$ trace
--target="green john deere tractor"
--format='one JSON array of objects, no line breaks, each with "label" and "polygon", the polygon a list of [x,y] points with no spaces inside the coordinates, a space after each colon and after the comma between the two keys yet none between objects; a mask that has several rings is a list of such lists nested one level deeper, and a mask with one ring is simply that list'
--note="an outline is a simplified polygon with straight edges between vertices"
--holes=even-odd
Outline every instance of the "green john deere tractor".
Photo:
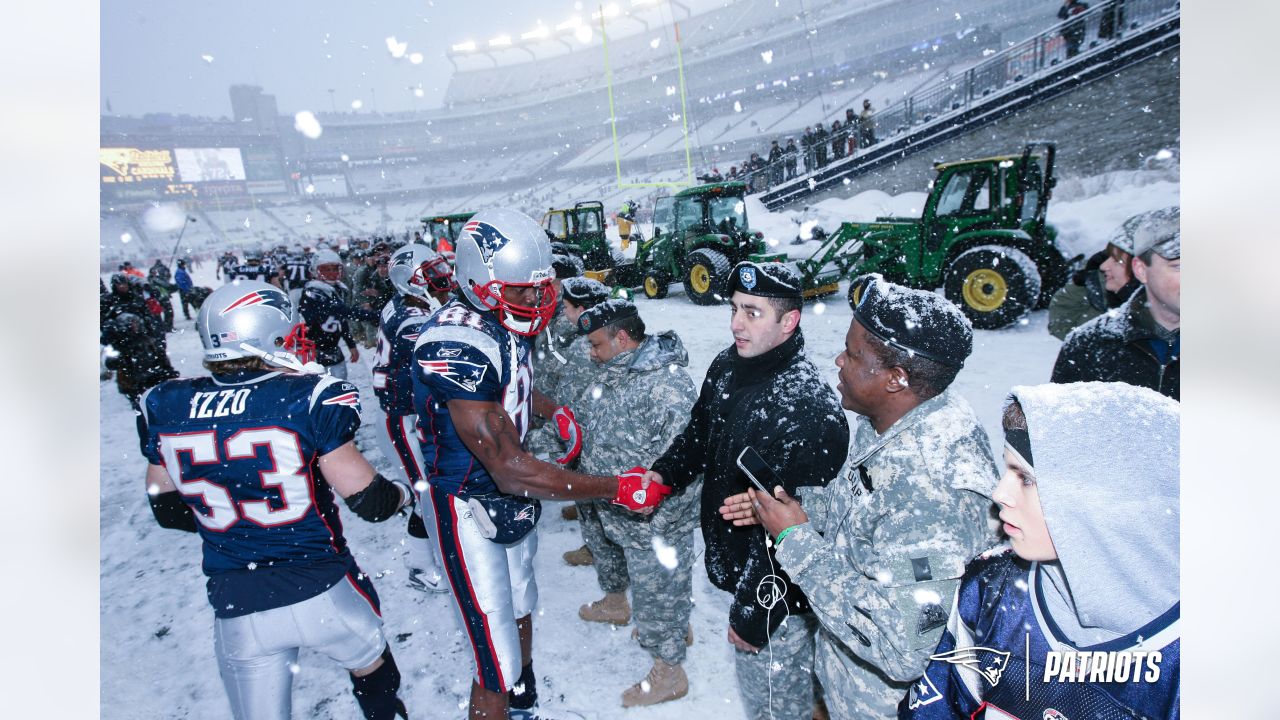
[{"label": "green john deere tractor", "polygon": [[796,261],[803,279],[805,297],[813,298],[837,292],[839,280],[877,271],[893,282],[924,289],[943,287],[946,297],[960,307],[977,328],[992,329],[1008,325],[1033,308],[1046,307],[1053,294],[1067,282],[1068,264],[1056,244],[1056,229],[1044,221],[1055,180],[1054,173],[1055,143],[1029,142],[1021,154],[935,164],[937,174],[920,218],[880,217],[869,223],[844,222],[809,258]]},{"label": "green john deere tractor", "polygon": [[422,218],[424,238],[432,249],[439,251],[453,251],[460,231],[467,221],[473,216],[476,212],[466,212],[428,216]]},{"label": "green john deere tractor", "polygon": [[607,240],[603,204],[598,201],[582,201],[569,208],[551,208],[543,216],[542,225],[551,241],[555,251],[571,254],[581,258],[588,276],[607,284],[633,287],[639,283],[639,278],[632,272],[634,268],[624,267],[620,255],[611,249]]},{"label": "green john deere tractor", "polygon": [[666,297],[671,282],[681,278],[688,297],[696,304],[708,305],[721,302],[724,298],[730,272],[736,263],[749,259],[757,262],[786,261],[786,255],[779,253],[767,254],[763,233],[748,228],[745,204],[746,184],[739,182],[721,182],[687,188],[673,195],[659,198],[655,201],[652,237],[640,241],[637,246],[634,275],[639,276],[645,295],[650,298]]}]

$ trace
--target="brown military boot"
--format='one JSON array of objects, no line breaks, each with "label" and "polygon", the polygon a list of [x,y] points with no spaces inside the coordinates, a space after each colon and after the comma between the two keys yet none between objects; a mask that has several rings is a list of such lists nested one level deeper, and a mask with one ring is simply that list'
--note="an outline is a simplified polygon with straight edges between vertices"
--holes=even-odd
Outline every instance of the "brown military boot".
[{"label": "brown military boot", "polygon": [[586,566],[593,565],[594,561],[593,556],[589,548],[585,544],[579,548],[571,551],[563,553],[563,558],[566,563],[572,566]]},{"label": "brown military boot", "polygon": [[631,618],[631,609],[625,591],[615,593],[606,593],[602,599],[580,607],[579,614],[581,619],[591,622],[607,623],[621,626],[629,623]]},{"label": "brown military boot", "polygon": [[[687,627],[685,637],[685,643],[687,647],[693,645],[694,639],[691,623]],[[639,631],[638,626],[632,629],[631,638],[634,641],[638,641]]]},{"label": "brown military boot", "polygon": [[570,505],[563,506],[561,510],[561,517],[567,521],[574,521],[579,519],[579,513],[576,504],[568,504]]},{"label": "brown military boot", "polygon": [[687,695],[689,689],[687,676],[681,665],[669,665],[660,659],[655,659],[652,667],[644,679],[622,693],[622,704],[624,708],[652,705],[678,699]]}]

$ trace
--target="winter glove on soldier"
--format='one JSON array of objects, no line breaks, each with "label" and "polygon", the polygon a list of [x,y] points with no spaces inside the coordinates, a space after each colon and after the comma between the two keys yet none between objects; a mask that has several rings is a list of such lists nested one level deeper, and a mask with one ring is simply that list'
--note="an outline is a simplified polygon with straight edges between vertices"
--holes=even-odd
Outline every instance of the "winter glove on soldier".
[{"label": "winter glove on soldier", "polygon": [[571,409],[566,406],[560,406],[554,411],[552,418],[556,424],[558,435],[566,444],[567,450],[563,456],[555,459],[557,463],[565,466],[577,458],[582,448],[582,431]]},{"label": "winter glove on soldier", "polygon": [[672,487],[659,483],[650,483],[647,488],[642,487],[642,481],[647,471],[642,467],[638,466],[617,476],[618,482],[618,487],[613,503],[624,506],[633,511],[640,511],[656,507],[664,498],[672,492]]}]

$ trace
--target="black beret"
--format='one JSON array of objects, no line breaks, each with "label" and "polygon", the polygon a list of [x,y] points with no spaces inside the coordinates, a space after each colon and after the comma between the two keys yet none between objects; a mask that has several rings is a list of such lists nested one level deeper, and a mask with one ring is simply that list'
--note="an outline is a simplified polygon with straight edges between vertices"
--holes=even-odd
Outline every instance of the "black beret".
[{"label": "black beret", "polygon": [[563,280],[561,287],[563,296],[577,306],[590,308],[609,298],[610,292],[608,287],[595,279],[583,277],[571,277]]},{"label": "black beret", "polygon": [[759,297],[790,298],[801,299],[801,280],[797,272],[791,267],[778,262],[756,263],[745,261],[735,266],[731,273],[728,290],[729,295],[736,291]]},{"label": "black beret", "polygon": [[552,265],[557,279],[565,279],[582,275],[584,268],[582,260],[574,256],[558,254],[553,254]]},{"label": "black beret", "polygon": [[962,368],[973,347],[972,324],[954,304],[933,292],[913,289],[886,281],[880,274],[868,274],[855,279],[850,296],[855,318],[866,330],[891,347],[955,368]]},{"label": "black beret", "polygon": [[633,302],[625,299],[615,298],[599,304],[583,312],[580,316],[578,322],[578,333],[585,335],[611,324],[630,317],[638,317],[638,310]]}]

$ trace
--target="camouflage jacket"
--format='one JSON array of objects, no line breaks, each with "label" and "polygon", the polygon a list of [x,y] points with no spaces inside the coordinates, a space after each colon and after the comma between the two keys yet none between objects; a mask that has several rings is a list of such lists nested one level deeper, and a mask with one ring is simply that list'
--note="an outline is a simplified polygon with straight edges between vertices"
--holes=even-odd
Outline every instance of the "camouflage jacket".
[{"label": "camouflage jacket", "polygon": [[557,395],[552,391],[560,388],[560,384],[568,369],[569,359],[569,349],[579,337],[576,326],[568,320],[561,305],[557,310],[545,332],[540,333],[535,339],[532,359],[535,387],[558,403],[567,404],[569,398]]},{"label": "camouflage jacket", "polygon": [[[678,335],[672,330],[648,337],[636,350],[620,354],[601,366],[596,382],[580,398],[574,411],[583,429],[584,443],[579,470],[593,474],[612,475],[638,465],[648,467],[665,449],[686,421],[697,396],[696,386],[686,370],[688,355]],[[651,548],[654,535],[672,539],[685,535],[698,525],[701,484],[696,483],[666,499],[652,515],[641,515],[604,501],[599,503],[601,521],[610,539],[621,545],[634,548]]]},{"label": "camouflage jacket", "polygon": [[[570,407],[576,415],[586,393],[600,373],[600,367],[590,359],[590,346],[585,336],[577,334],[576,329],[561,312],[554,317],[547,331],[536,337],[533,358],[535,388],[558,404]],[[565,447],[558,436],[554,422],[538,422],[528,434],[526,446],[534,455],[544,459],[561,455]]]},{"label": "camouflage jacket", "polygon": [[815,669],[829,696],[827,701],[833,717],[890,717],[912,681],[920,677],[944,629],[966,562],[997,541],[991,498],[999,474],[987,435],[967,401],[950,390],[916,407],[880,436],[866,417],[859,416],[849,455],[837,478],[816,498],[806,497],[805,508],[810,521],[793,529],[780,544],[776,557],[794,582],[802,588],[822,625],[817,641]]}]

